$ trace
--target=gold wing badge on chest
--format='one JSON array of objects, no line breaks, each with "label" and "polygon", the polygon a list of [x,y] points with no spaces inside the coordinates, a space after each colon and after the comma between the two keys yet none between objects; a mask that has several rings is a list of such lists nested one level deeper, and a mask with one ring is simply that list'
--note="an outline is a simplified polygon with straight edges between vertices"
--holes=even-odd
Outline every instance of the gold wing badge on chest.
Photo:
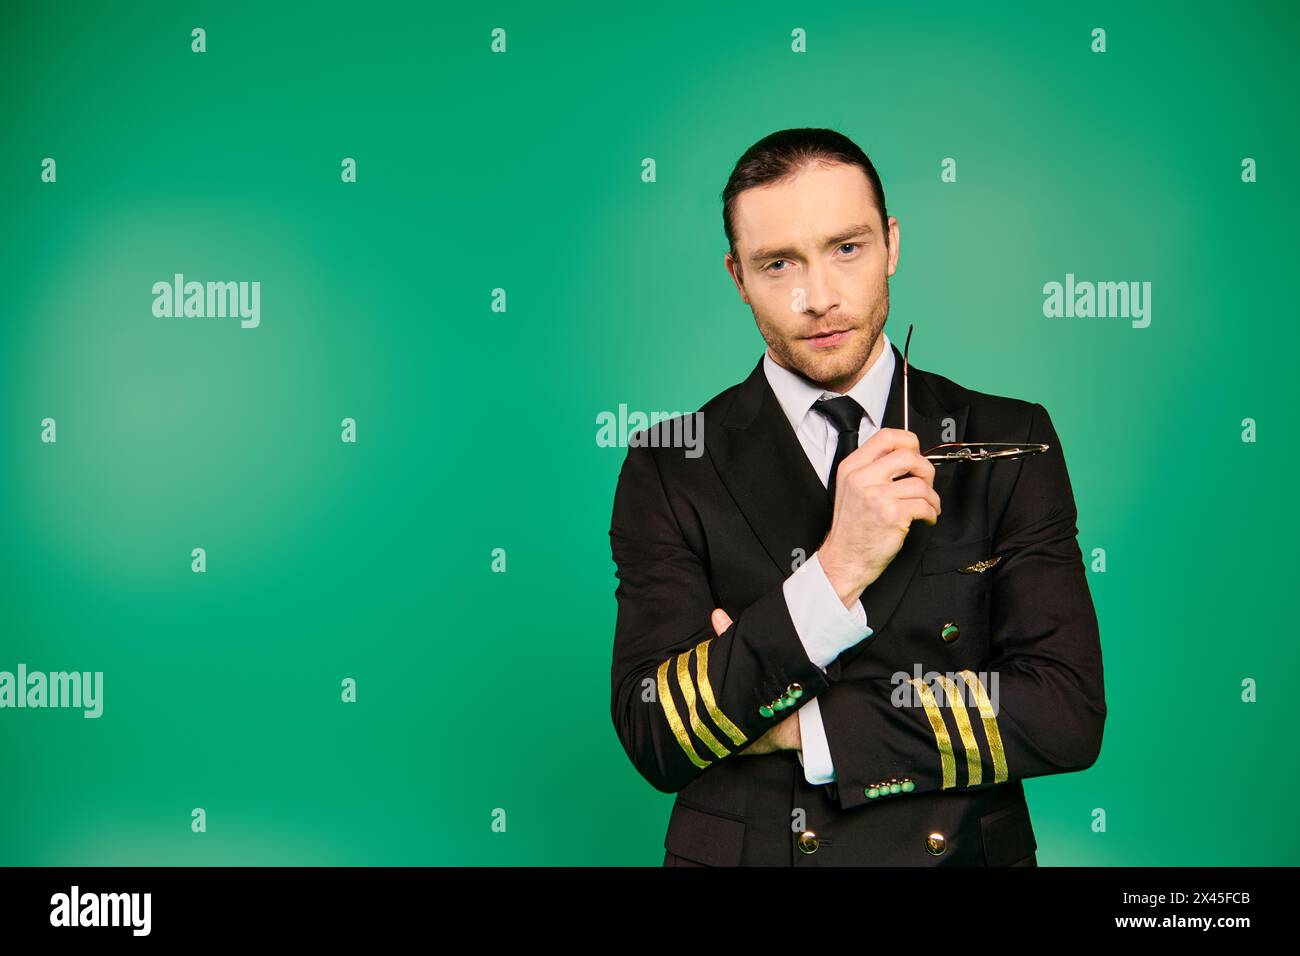
[{"label": "gold wing badge on chest", "polygon": [[974,573],[981,573],[999,563],[1002,557],[1001,555],[996,555],[991,557],[957,569],[959,573],[971,574]]}]

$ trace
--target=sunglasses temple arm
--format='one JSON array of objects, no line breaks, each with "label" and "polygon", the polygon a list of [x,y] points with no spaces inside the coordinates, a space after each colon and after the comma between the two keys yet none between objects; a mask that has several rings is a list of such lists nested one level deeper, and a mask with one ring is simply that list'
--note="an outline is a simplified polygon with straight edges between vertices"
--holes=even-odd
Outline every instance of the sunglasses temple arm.
[{"label": "sunglasses temple arm", "polygon": [[910,349],[910,342],[913,326],[909,324],[908,332],[906,337],[903,355],[904,362],[902,375],[903,393],[903,426],[904,430],[910,430],[909,423],[909,401],[908,378],[908,357]]}]

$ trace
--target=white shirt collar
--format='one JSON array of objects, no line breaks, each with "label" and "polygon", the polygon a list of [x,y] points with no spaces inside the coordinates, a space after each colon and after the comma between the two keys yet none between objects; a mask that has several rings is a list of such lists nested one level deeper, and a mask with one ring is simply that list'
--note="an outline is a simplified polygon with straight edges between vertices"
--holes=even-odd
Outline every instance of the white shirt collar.
[{"label": "white shirt collar", "polygon": [[[835,397],[841,394],[824,389],[801,375],[779,365],[772,357],[769,351],[765,352],[763,363],[765,375],[793,429],[798,434],[803,420],[810,411],[814,403],[824,396]],[[882,330],[883,350],[856,385],[847,393],[859,403],[874,426],[880,428],[893,377],[895,362],[891,342]]]}]

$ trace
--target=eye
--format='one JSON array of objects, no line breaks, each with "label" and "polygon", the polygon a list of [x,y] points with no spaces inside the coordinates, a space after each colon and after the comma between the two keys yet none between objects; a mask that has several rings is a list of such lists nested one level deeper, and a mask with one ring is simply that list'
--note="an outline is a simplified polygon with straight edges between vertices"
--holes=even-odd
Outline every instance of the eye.
[{"label": "eye", "polygon": [[841,244],[840,248],[843,249],[846,247],[849,247],[855,250],[861,245],[858,243],[851,242]]},{"label": "eye", "polygon": [[763,271],[767,271],[775,273],[786,270],[774,269],[773,267],[780,263],[784,262],[787,260],[778,259],[764,267]]}]

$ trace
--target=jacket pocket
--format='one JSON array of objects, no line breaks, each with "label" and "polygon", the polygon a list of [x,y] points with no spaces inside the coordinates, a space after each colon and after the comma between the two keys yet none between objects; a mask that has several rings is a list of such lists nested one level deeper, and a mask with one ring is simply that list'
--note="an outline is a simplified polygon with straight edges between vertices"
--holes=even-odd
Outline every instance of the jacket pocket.
[{"label": "jacket pocket", "polygon": [[980,825],[985,857],[988,866],[1007,866],[1033,854],[1037,847],[1027,807],[1022,803],[995,811],[980,818]]},{"label": "jacket pocket", "polygon": [[746,824],[741,820],[716,814],[683,802],[678,798],[672,810],[664,843],[665,848],[674,855],[710,866],[734,867],[739,866],[743,850]]}]

